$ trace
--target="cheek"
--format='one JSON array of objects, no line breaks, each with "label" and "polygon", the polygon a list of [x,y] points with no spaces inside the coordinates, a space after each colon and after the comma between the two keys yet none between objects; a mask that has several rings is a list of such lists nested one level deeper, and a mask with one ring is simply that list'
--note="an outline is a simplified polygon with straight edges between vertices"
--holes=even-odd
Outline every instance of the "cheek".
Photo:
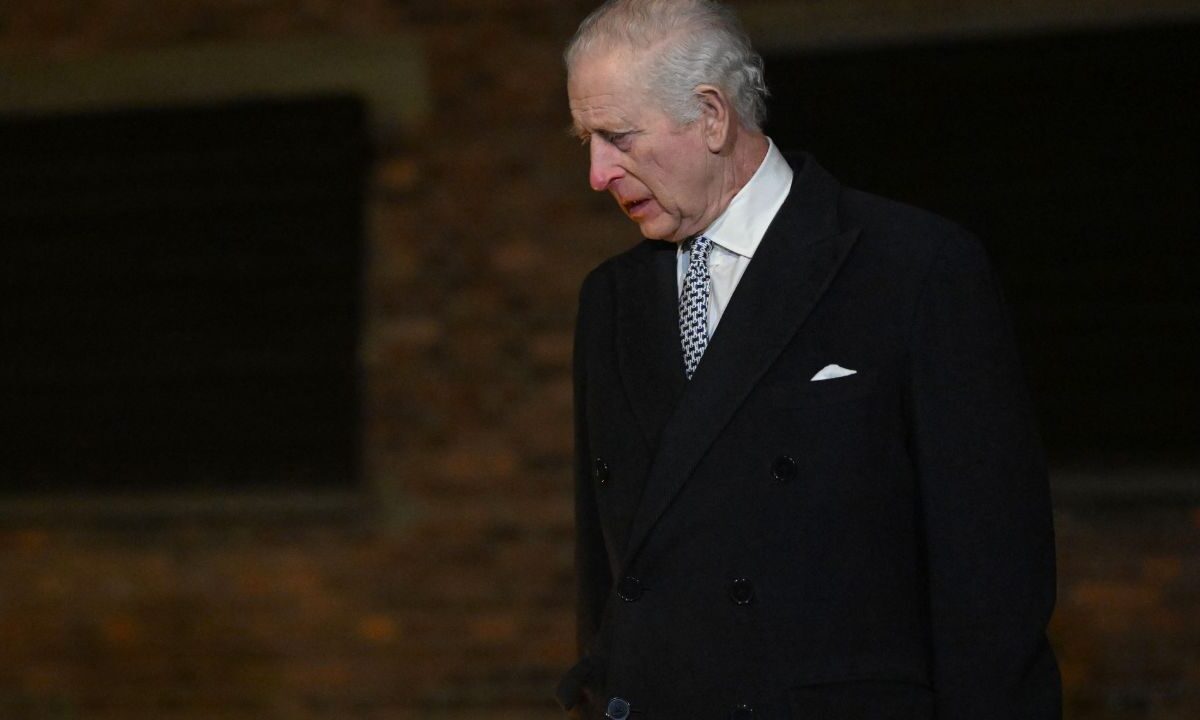
[{"label": "cheek", "polygon": [[691,216],[704,208],[706,204],[706,184],[705,179],[699,169],[691,166],[682,166],[674,169],[673,181],[671,187],[675,205],[680,215]]},{"label": "cheek", "polygon": [[651,175],[648,183],[658,202],[663,208],[675,214],[684,212],[692,199],[692,186],[687,180],[687,175],[683,168],[667,163],[657,163],[652,166]]},{"label": "cheek", "polygon": [[685,217],[691,215],[697,207],[703,207],[705,202],[705,174],[710,169],[705,166],[705,153],[686,137],[679,137],[668,143],[661,145],[645,157],[641,165],[644,172],[642,180],[654,195],[660,206],[670,214]]}]

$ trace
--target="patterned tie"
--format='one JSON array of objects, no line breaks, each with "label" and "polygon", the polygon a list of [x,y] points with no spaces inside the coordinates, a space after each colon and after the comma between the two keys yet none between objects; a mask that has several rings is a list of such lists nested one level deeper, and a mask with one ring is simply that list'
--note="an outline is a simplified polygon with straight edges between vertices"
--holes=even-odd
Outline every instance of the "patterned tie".
[{"label": "patterned tie", "polygon": [[679,322],[686,378],[691,379],[707,346],[708,340],[708,331],[707,324],[710,280],[709,267],[709,255],[712,245],[711,240],[703,236],[698,236],[691,241],[689,264],[683,282],[683,291],[680,299]]}]

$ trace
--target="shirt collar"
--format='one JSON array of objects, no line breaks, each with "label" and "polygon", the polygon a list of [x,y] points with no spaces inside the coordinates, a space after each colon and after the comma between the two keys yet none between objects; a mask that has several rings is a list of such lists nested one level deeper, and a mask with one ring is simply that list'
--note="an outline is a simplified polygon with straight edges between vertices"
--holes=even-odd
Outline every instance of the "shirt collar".
[{"label": "shirt collar", "polygon": [[769,147],[764,159],[747,184],[735,195],[726,209],[702,234],[725,249],[747,258],[752,258],[769,225],[788,194],[793,177],[793,171],[773,142],[768,138]]}]

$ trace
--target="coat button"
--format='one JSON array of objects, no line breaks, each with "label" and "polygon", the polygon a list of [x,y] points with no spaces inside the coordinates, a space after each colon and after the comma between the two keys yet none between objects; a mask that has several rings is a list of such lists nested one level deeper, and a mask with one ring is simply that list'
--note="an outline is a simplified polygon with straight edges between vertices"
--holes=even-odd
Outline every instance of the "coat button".
[{"label": "coat button", "polygon": [[618,697],[612,697],[608,703],[605,717],[609,720],[628,720],[631,709],[629,702],[622,698]]},{"label": "coat button", "polygon": [[772,465],[772,474],[775,479],[780,482],[786,482],[795,478],[798,473],[798,469],[796,461],[790,456],[784,455],[775,459]]},{"label": "coat button", "polygon": [[743,578],[738,578],[731,582],[729,589],[730,598],[738,605],[746,605],[751,603],[754,598],[754,587],[750,580]]},{"label": "coat button", "polygon": [[626,576],[617,584],[617,593],[620,598],[627,602],[635,602],[642,596],[644,589],[641,581],[634,577],[630,576]]},{"label": "coat button", "polygon": [[605,461],[600,458],[595,458],[593,465],[593,477],[596,482],[601,485],[607,484],[610,476],[610,472],[609,467]]},{"label": "coat button", "polygon": [[734,708],[729,715],[730,720],[753,720],[755,714],[753,708],[748,705],[742,704]]}]

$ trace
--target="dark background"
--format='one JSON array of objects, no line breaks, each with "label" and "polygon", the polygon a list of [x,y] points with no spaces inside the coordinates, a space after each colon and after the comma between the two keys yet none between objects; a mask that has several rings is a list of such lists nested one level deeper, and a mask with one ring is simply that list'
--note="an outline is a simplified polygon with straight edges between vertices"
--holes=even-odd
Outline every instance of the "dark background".
[{"label": "dark background", "polygon": [[359,476],[359,406],[357,350],[360,340],[365,191],[370,157],[363,103],[354,97],[248,102],[212,107],[178,107],[0,119],[0,219],[7,231],[0,277],[5,289],[0,326],[8,347],[7,371],[0,377],[0,435],[9,440],[0,460],[5,492],[250,489],[262,486],[344,484]]},{"label": "dark background", "polygon": [[989,39],[768,58],[768,80],[774,92],[769,132],[782,148],[807,147],[844,183],[939,212],[983,238],[1003,281],[1027,366],[1048,452],[1053,464],[1094,467],[1172,465],[1200,472],[1200,384],[1193,378],[1200,361],[1200,32],[1200,25],[996,40]]}]

